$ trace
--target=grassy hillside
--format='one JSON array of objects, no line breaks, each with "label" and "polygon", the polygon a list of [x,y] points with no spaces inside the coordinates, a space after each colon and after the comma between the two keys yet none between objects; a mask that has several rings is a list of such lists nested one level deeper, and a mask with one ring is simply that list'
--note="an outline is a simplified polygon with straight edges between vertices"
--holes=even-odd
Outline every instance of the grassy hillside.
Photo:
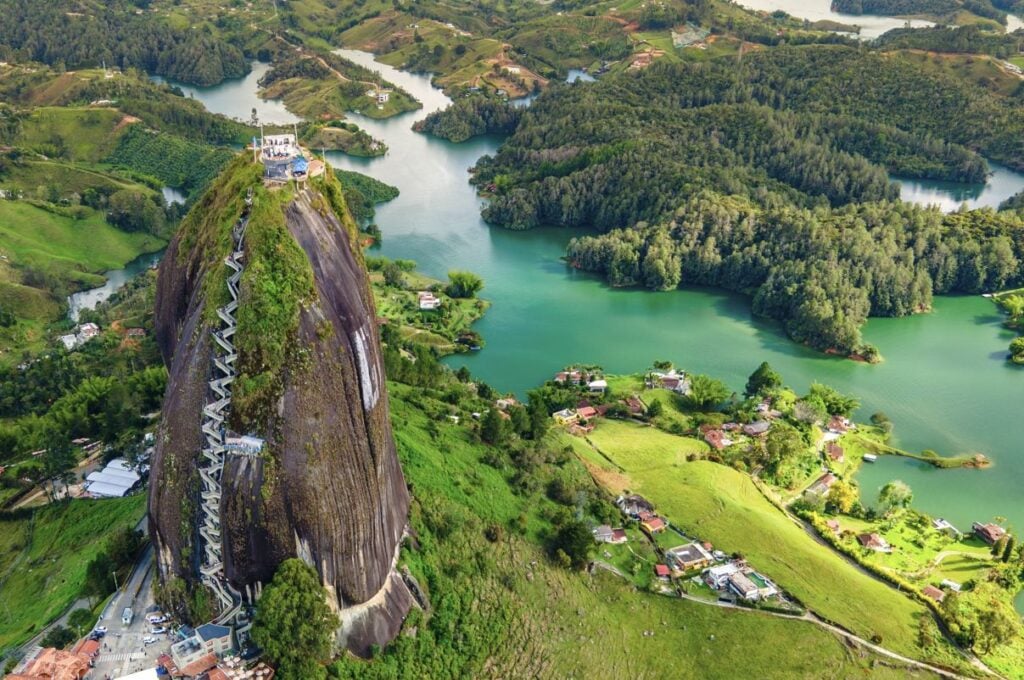
[{"label": "grassy hillside", "polygon": [[143,494],[122,499],[90,501],[76,501],[49,506],[36,510],[33,514],[21,513],[0,514],[0,601],[6,605],[0,608],[0,650],[29,638],[74,602],[79,596],[88,562],[101,550],[110,534],[126,526],[134,526],[144,514],[146,498]]},{"label": "grassy hillside", "polygon": [[579,440],[573,440],[574,449],[589,463],[608,490],[616,494],[628,488],[651,499],[665,516],[682,528],[714,543],[719,550],[741,553],[812,610],[868,639],[877,635],[885,646],[902,653],[950,664],[954,659],[952,648],[922,650],[917,643],[918,621],[928,614],[926,609],[846,563],[843,559],[823,547],[764,498],[749,477],[731,468],[705,461],[683,462],[677,452],[699,445],[696,441],[625,423],[604,422],[588,437],[603,456]]},{"label": "grassy hillside", "polygon": [[[344,678],[490,677],[719,678],[749,677],[788,678],[908,677],[905,671],[874,665],[872,657],[847,649],[836,638],[811,625],[751,612],[733,612],[640,591],[608,574],[590,576],[554,566],[540,546],[549,533],[549,517],[557,508],[543,493],[517,491],[507,480],[508,472],[482,462],[489,454],[488,446],[473,442],[472,426],[457,425],[441,417],[451,406],[431,396],[431,392],[389,383],[392,417],[405,476],[415,495],[412,519],[418,549],[403,551],[403,560],[429,595],[432,609],[427,616],[413,612],[403,634],[370,664],[346,659],[332,667],[332,676]],[[590,495],[597,493],[579,463],[565,458],[559,471],[586,484]]]}]

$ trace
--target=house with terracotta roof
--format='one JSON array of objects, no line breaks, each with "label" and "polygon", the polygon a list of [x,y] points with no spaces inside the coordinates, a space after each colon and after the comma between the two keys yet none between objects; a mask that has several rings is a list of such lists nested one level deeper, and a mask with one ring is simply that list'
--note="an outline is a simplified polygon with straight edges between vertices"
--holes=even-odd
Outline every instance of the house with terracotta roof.
[{"label": "house with terracotta roof", "polygon": [[841,463],[845,460],[844,448],[835,441],[829,441],[826,445],[825,450],[826,455],[832,462]]},{"label": "house with terracotta roof", "polygon": [[581,419],[588,420],[597,417],[598,413],[597,409],[591,406],[586,406],[578,409],[576,411],[577,416]]},{"label": "house with terracotta roof", "polygon": [[837,477],[831,473],[825,473],[807,488],[807,493],[808,493],[818,496],[824,496],[835,483],[837,481]]},{"label": "house with terracotta roof", "polygon": [[9,680],[82,680],[90,670],[90,657],[85,654],[59,650],[51,647],[42,649],[32,659],[22,663],[21,669],[5,677]]},{"label": "house with terracotta roof", "polygon": [[623,402],[630,414],[634,416],[641,416],[645,411],[645,407],[642,401],[635,395],[625,398]]},{"label": "house with terracotta roof", "polygon": [[842,434],[853,428],[853,423],[846,417],[839,415],[832,415],[828,424],[828,430],[835,434]]},{"label": "house with terracotta roof", "polygon": [[654,567],[655,576],[659,579],[665,581],[669,580],[671,572],[668,566],[664,564],[655,564]]},{"label": "house with terracotta roof", "polygon": [[599,542],[613,544],[621,544],[627,542],[627,535],[623,528],[613,528],[608,525],[600,525],[593,530],[595,540]]},{"label": "house with terracotta roof", "polygon": [[940,604],[944,599],[946,595],[945,592],[931,585],[927,585],[922,590],[922,595]]},{"label": "house with terracotta roof", "polygon": [[744,434],[748,436],[757,437],[764,436],[769,430],[771,426],[771,422],[766,420],[759,420],[748,424],[743,425],[742,429]]},{"label": "house with terracotta roof", "polygon": [[709,429],[704,432],[704,439],[711,447],[717,451],[720,451],[733,443],[721,429]]},{"label": "house with terracotta roof", "polygon": [[877,552],[883,552],[887,553],[892,552],[892,548],[885,539],[876,533],[862,533],[857,536],[858,542],[864,547]]},{"label": "house with terracotta roof", "polygon": [[661,518],[657,516],[651,516],[646,519],[641,520],[641,527],[649,533],[651,534],[658,533],[665,530],[667,526],[666,522]]},{"label": "house with terracotta roof", "polygon": [[974,522],[972,526],[973,533],[988,545],[993,545],[1007,534],[1006,530],[998,525],[991,523],[983,523]]}]

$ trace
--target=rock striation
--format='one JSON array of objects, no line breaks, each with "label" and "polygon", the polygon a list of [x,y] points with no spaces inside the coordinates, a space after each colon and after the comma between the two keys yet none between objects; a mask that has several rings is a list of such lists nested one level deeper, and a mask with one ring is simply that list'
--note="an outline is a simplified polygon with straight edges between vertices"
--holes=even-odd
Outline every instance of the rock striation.
[{"label": "rock striation", "polygon": [[362,656],[396,636],[413,599],[395,567],[410,505],[391,430],[374,304],[353,225],[334,177],[329,173],[303,189],[262,187],[258,168],[240,156],[196,205],[169,246],[158,276],[155,332],[170,375],[152,469],[149,522],[163,582],[181,578],[192,590],[199,584],[198,479],[203,404],[207,400],[211,350],[210,330],[218,324],[214,310],[225,286],[223,260],[248,187],[256,186],[246,241],[238,320],[238,375],[229,423],[234,431],[266,440],[259,456],[229,456],[222,477],[221,521],[225,576],[236,590],[254,592],[270,580],[279,562],[299,556],[317,570],[339,616],[338,645]]}]

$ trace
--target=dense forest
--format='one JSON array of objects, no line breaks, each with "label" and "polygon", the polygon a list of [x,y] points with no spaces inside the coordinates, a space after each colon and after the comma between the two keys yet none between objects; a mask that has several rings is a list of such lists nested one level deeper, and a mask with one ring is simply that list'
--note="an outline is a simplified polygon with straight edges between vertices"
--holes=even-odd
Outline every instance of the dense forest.
[{"label": "dense forest", "polygon": [[948,53],[959,53],[986,54],[1001,58],[1005,58],[1018,54],[1024,45],[1024,36],[1020,32],[1008,33],[999,33],[986,30],[976,24],[959,27],[938,26],[923,28],[901,28],[890,30],[875,40],[875,45],[885,49],[914,49]]},{"label": "dense forest", "polygon": [[207,186],[235,154],[231,149],[213,147],[168,134],[145,129],[135,124],[119,139],[117,147],[106,161],[158,179],[163,184],[179,189],[193,197]]},{"label": "dense forest", "polygon": [[242,76],[249,71],[248,61],[238,48],[202,31],[175,29],[162,20],[140,11],[134,4],[121,0],[112,0],[101,4],[80,2],[76,0],[48,0],[44,2],[29,0],[0,0],[0,54],[6,49],[21,61],[33,60],[68,68],[97,67],[102,64],[123,69],[133,67],[180,81],[200,85],[212,85],[229,78]]},{"label": "dense forest", "polygon": [[444,110],[432,112],[423,120],[416,123],[414,129],[457,143],[482,134],[512,134],[519,122],[522,109],[502,101],[480,96],[460,99]]},{"label": "dense forest", "polygon": [[[537,99],[495,157],[480,160],[473,180],[493,197],[483,214],[492,223],[519,229],[546,224],[593,228],[610,234],[574,240],[567,251],[573,265],[605,275],[612,284],[668,289],[684,284],[716,285],[753,295],[756,313],[783,321],[793,338],[822,350],[873,355],[861,341],[859,329],[869,315],[903,315],[929,309],[933,293],[988,291],[1023,282],[1024,230],[1017,214],[979,211],[947,215],[899,203],[897,187],[888,180],[886,169],[899,175],[977,181],[987,172],[983,159],[964,145],[987,151],[997,149],[1019,168],[1024,157],[1019,143],[1006,134],[1024,124],[1018,111],[999,98],[942,74],[923,71],[895,56],[839,47],[800,47],[747,55],[739,68],[733,60],[694,65],[657,63],[642,72],[608,77],[592,85],[559,86]],[[442,115],[435,129],[446,129]]]},{"label": "dense forest", "polygon": [[978,16],[995,20],[1005,24],[1006,20],[1005,13],[998,8],[996,3],[989,0],[833,0],[832,5],[833,10],[841,13],[858,15],[865,14],[895,16],[928,15],[939,16],[951,14],[960,10],[966,10]]}]

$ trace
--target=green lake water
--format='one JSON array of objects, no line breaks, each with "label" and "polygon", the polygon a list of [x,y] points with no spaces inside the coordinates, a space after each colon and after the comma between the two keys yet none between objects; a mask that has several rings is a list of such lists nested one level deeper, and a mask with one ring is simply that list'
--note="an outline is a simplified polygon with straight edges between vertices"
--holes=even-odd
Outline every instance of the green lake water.
[{"label": "green lake water", "polygon": [[[558,228],[516,233],[486,226],[479,217],[480,200],[467,182],[467,171],[481,155],[494,152],[501,140],[486,138],[455,145],[412,132],[411,124],[449,101],[426,77],[401,72],[373,62],[371,55],[344,50],[343,55],[382,72],[385,78],[402,86],[425,104],[422,110],[384,121],[351,118],[391,147],[387,156],[366,160],[328,153],[332,165],[363,172],[400,188],[401,196],[378,209],[376,220],[383,232],[382,255],[414,259],[426,273],[442,278],[452,268],[473,270],[485,278],[484,296],[494,305],[477,327],[487,342],[482,352],[450,358],[452,366],[465,365],[497,389],[523,393],[571,362],[598,363],[611,372],[639,372],[656,359],[670,359],[690,371],[712,373],[739,390],[758,363],[767,359],[799,391],[816,379],[862,398],[861,418],[881,409],[896,422],[896,444],[914,450],[932,448],[946,454],[982,451],[996,463],[993,469],[944,471],[887,457],[863,470],[859,478],[867,500],[887,481],[899,477],[913,487],[916,506],[967,528],[972,520],[1002,516],[1024,529],[1024,464],[1023,371],[1008,367],[1004,359],[1010,335],[1000,328],[1000,318],[991,302],[976,296],[937,299],[934,313],[905,319],[872,319],[866,329],[867,339],[879,346],[887,361],[875,367],[823,356],[794,344],[773,324],[752,318],[747,298],[713,290],[683,290],[663,293],[610,289],[592,276],[569,270],[560,259],[572,231]],[[192,92],[213,110],[246,118],[254,105],[262,113],[267,104],[234,84],[229,98],[214,88]],[[968,190],[975,205],[993,205],[1024,186],[1024,176],[999,168],[989,185]],[[940,184],[904,183],[904,196],[930,201],[961,201]]]}]

